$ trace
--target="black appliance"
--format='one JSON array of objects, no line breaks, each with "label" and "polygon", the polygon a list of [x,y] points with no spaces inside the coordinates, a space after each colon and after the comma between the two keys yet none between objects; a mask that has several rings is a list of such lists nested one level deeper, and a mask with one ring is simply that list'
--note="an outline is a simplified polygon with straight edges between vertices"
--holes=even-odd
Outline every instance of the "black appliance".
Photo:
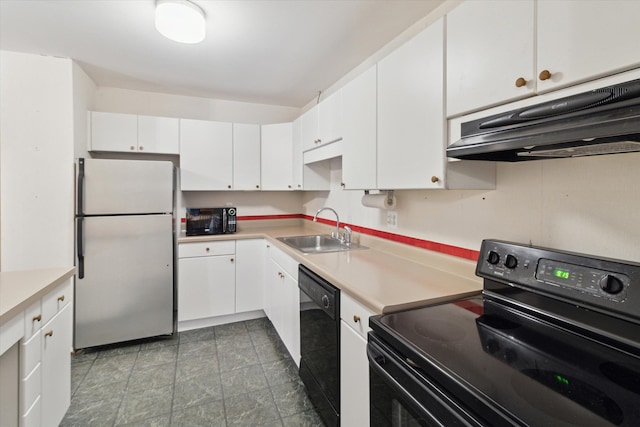
[{"label": "black appliance", "polygon": [[371,426],[574,426],[640,426],[640,264],[493,240],[484,240],[475,273],[485,279],[482,295],[438,305],[372,317],[367,351],[370,365]]},{"label": "black appliance", "polygon": [[235,207],[226,207],[222,208],[186,208],[186,236],[201,235],[209,235],[235,233],[237,222],[237,212]]},{"label": "black appliance", "polygon": [[340,353],[340,295],[339,290],[322,278],[301,264],[299,270],[299,282],[301,306],[300,311],[300,344],[301,356],[299,374],[305,386],[306,391],[317,412],[327,426],[332,427],[340,425],[340,365],[339,361]]},{"label": "black appliance", "polygon": [[461,127],[461,139],[447,148],[447,156],[461,159],[503,161],[511,162],[542,159],[572,157],[633,152],[640,152],[640,79],[625,83],[606,87],[463,123]]}]

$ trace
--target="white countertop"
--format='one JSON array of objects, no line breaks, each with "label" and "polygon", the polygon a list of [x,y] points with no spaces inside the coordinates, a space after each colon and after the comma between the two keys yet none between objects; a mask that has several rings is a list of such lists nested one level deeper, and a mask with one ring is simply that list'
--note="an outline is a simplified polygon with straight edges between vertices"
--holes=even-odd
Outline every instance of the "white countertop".
[{"label": "white countertop", "polygon": [[63,267],[59,268],[52,268],[31,270],[4,272],[0,272],[0,326],[14,316],[22,311],[41,298],[48,292],[73,275],[75,271],[75,267]]},{"label": "white countertop", "polygon": [[321,234],[329,232],[333,227],[315,224],[304,220],[295,220],[284,226],[274,226],[275,221],[271,221],[266,225],[260,226],[260,221],[251,221],[252,224],[239,223],[238,232],[234,234],[207,236],[179,237],[179,243],[206,241],[262,238],[266,239],[304,265],[308,267],[376,313],[387,313],[451,300],[477,294],[482,290],[482,280],[475,275],[476,262],[436,252],[413,247],[354,232],[354,240],[370,249],[316,254],[304,254],[279,241],[277,237],[300,235]]}]

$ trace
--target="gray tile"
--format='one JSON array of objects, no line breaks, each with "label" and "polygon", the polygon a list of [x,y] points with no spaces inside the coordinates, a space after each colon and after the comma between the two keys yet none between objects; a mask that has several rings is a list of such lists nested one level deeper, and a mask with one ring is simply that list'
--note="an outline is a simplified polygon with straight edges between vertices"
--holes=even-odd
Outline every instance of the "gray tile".
[{"label": "gray tile", "polygon": [[82,381],[91,367],[94,361],[87,361],[89,362],[72,364],[71,367],[71,394],[73,395],[80,385]]},{"label": "gray tile", "polygon": [[206,328],[194,329],[194,330],[179,332],[179,339],[180,343],[215,339],[214,327],[207,327]]},{"label": "gray tile", "polygon": [[290,357],[288,351],[282,342],[278,341],[275,341],[264,344],[255,346],[256,351],[259,357],[261,363],[269,362],[277,360],[285,359]]},{"label": "gray tile", "polygon": [[324,427],[324,424],[314,409],[306,412],[299,413],[282,419],[284,427]]},{"label": "gray tile", "polygon": [[229,397],[224,399],[228,425],[231,426],[255,426],[273,422],[279,420],[279,414],[271,393],[267,388],[253,393],[248,393],[236,396]]},{"label": "gray tile", "polygon": [[273,325],[272,324],[267,317],[264,317],[260,318],[244,321],[245,326],[249,331],[261,329],[273,329]]},{"label": "gray tile", "polygon": [[249,331],[249,334],[254,345],[262,345],[267,344],[273,342],[277,342],[281,341],[275,329],[271,328],[272,329],[254,329]]},{"label": "gray tile", "polygon": [[178,345],[179,341],[179,337],[178,333],[177,333],[170,337],[159,337],[153,340],[149,340],[142,343],[141,342],[140,351],[155,349],[165,347]]},{"label": "gray tile", "polygon": [[86,350],[78,350],[72,355],[71,360],[72,365],[81,363],[92,362],[96,359],[98,355],[98,351]]},{"label": "gray tile", "polygon": [[214,355],[216,354],[216,342],[212,340],[210,341],[197,341],[181,343],[178,348],[178,358],[182,359],[183,358]]},{"label": "gray tile", "polygon": [[175,384],[173,403],[172,407],[174,411],[179,410],[217,400],[221,400],[223,396],[221,384],[219,377],[215,376],[209,377],[199,377],[193,378],[187,381],[181,382]]},{"label": "gray tile", "polygon": [[192,406],[182,410],[174,411],[172,415],[171,427],[193,427],[197,426],[218,427],[225,427],[226,425],[224,405],[222,400],[217,400],[200,405]]},{"label": "gray tile", "polygon": [[119,410],[116,420],[116,424],[124,424],[137,422],[162,415],[170,414],[171,410],[171,402],[173,394],[173,386],[165,386],[158,388],[132,391],[128,391],[125,395]]},{"label": "gray tile", "polygon": [[241,332],[235,335],[229,335],[216,338],[216,345],[218,353],[223,353],[227,351],[232,351],[246,348],[254,346],[248,332],[244,331],[246,332]]},{"label": "gray tile", "polygon": [[247,333],[247,329],[244,322],[237,322],[233,323],[219,325],[214,327],[215,331],[216,339],[221,338],[227,336],[234,336],[243,333]]},{"label": "gray tile", "polygon": [[308,411],[313,409],[313,405],[306,395],[303,384],[300,382],[294,382],[292,383],[287,383],[275,386],[271,388],[272,393],[279,412],[282,417],[287,417],[299,413]]},{"label": "gray tile", "polygon": [[76,399],[72,399],[71,404],[59,427],[105,427],[114,425],[121,399],[111,399],[100,401],[88,402],[81,402]]},{"label": "gray tile", "polygon": [[245,367],[259,363],[258,355],[253,347],[241,349],[224,351],[226,352],[217,355],[218,357],[220,372],[224,372]]},{"label": "gray tile", "polygon": [[99,402],[111,399],[117,399],[121,400],[124,397],[127,386],[127,380],[121,380],[123,381],[112,382],[104,384],[100,384],[82,383],[74,395],[74,401],[81,403]]},{"label": "gray tile", "polygon": [[171,422],[171,415],[169,414],[160,416],[125,424],[116,424],[117,427],[169,427]]},{"label": "gray tile", "polygon": [[159,365],[140,368],[134,367],[128,382],[128,391],[141,390],[148,388],[156,388],[167,385],[173,385],[175,379],[176,367],[176,363],[168,363],[170,364]]},{"label": "gray tile", "polygon": [[192,378],[201,377],[217,376],[219,371],[217,355],[215,353],[207,356],[199,356],[188,358],[182,358],[177,360],[176,382],[181,382]]},{"label": "gray tile", "polygon": [[94,387],[113,382],[123,381],[128,379],[134,364],[137,357],[137,353],[132,353],[106,358],[96,359],[83,380],[82,386]]},{"label": "gray tile", "polygon": [[132,343],[134,344],[121,345],[117,345],[106,347],[102,347],[99,351],[97,357],[99,359],[101,358],[117,356],[130,353],[137,353],[140,349],[140,343]]},{"label": "gray tile", "polygon": [[266,378],[270,386],[278,385],[290,382],[299,382],[300,380],[298,369],[292,359],[288,358],[263,363],[262,365]]},{"label": "gray tile", "polygon": [[221,376],[221,380],[223,391],[225,398],[237,395],[264,389],[268,387],[268,383],[266,378],[260,365],[253,365],[248,367],[222,373]]},{"label": "gray tile", "polygon": [[147,367],[171,363],[175,363],[178,351],[178,346],[170,346],[156,349],[141,351],[138,353],[138,357],[135,363],[134,370]]}]

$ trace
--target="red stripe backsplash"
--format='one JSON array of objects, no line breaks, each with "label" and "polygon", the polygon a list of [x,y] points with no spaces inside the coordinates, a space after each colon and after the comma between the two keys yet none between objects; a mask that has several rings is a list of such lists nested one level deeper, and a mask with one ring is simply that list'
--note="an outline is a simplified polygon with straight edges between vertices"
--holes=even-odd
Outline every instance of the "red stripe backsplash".
[{"label": "red stripe backsplash", "polygon": [[[454,246],[446,244],[383,231],[341,222],[341,226],[348,225],[353,231],[417,247],[451,255],[462,258],[477,261],[479,257],[479,251]],[[247,220],[291,219],[299,218],[309,220],[313,220],[313,216],[301,214],[279,214],[275,215],[265,215],[243,216],[238,217],[238,221]],[[322,218],[318,218],[318,222],[329,225],[335,225],[335,221]]]}]

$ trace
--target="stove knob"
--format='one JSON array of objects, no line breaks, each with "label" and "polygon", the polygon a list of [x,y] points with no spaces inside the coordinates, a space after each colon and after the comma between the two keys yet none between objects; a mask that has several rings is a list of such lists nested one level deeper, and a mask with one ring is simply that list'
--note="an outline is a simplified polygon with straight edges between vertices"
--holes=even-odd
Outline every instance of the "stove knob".
[{"label": "stove knob", "polygon": [[618,294],[623,290],[624,286],[621,280],[614,276],[610,275],[605,275],[600,281],[600,288],[607,293],[612,294]]},{"label": "stove knob", "polygon": [[330,301],[328,296],[327,295],[323,295],[321,299],[324,307],[325,309],[329,309],[330,305]]},{"label": "stove knob", "polygon": [[487,262],[490,264],[495,265],[499,262],[500,258],[500,257],[498,253],[494,251],[490,251],[487,257]]},{"label": "stove knob", "polygon": [[516,257],[512,255],[507,255],[507,256],[505,260],[505,266],[510,269],[513,269],[517,267],[518,261]]}]

